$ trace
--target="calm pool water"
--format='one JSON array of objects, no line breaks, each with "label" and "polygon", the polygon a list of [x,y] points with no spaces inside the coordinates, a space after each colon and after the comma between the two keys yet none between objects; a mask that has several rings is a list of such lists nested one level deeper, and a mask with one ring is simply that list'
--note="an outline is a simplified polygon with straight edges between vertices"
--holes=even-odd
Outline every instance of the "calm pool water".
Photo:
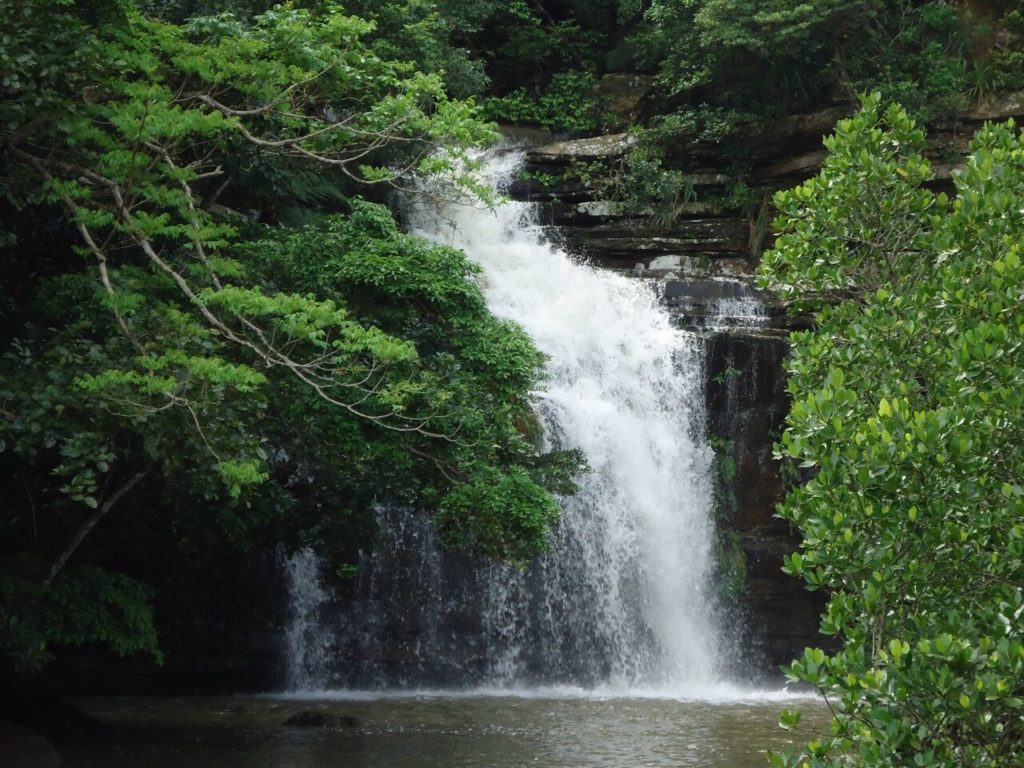
[{"label": "calm pool water", "polygon": [[[466,768],[638,768],[645,766],[720,768],[750,768],[766,766],[764,752],[827,730],[828,714],[817,700],[780,694],[765,694],[708,701],[682,700],[660,696],[621,696],[550,691],[527,694],[369,694],[345,693],[279,697],[152,698],[80,699],[77,704],[110,727],[107,735],[65,751],[67,768]],[[299,727],[283,725],[290,716],[307,710],[346,720],[336,727]],[[805,712],[801,732],[794,736],[777,728],[779,709],[796,705]]]}]

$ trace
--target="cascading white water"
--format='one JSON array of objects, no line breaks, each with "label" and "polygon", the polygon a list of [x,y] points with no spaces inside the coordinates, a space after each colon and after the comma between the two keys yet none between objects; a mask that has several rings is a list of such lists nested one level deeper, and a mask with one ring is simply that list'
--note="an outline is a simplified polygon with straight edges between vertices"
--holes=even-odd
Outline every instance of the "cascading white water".
[{"label": "cascading white water", "polygon": [[287,647],[286,688],[291,691],[307,691],[321,687],[326,679],[331,666],[331,632],[326,626],[322,614],[329,597],[321,583],[319,571],[319,559],[311,549],[304,549],[283,559],[289,598],[290,614],[285,638]]},{"label": "cascading white water", "polygon": [[766,306],[757,294],[749,293],[748,294],[720,299],[713,308],[713,312],[709,318],[708,323],[710,329],[724,329],[740,327],[748,329],[766,326],[770,321]]},{"label": "cascading white water", "polygon": [[[420,234],[461,248],[483,268],[483,287],[492,312],[521,324],[548,358],[548,379],[540,395],[542,413],[550,434],[566,447],[582,448],[592,470],[582,481],[580,495],[566,501],[552,553],[538,565],[544,575],[531,586],[509,569],[497,568],[488,583],[487,625],[506,638],[504,657],[491,670],[506,682],[518,680],[527,650],[516,638],[525,635],[525,601],[560,607],[562,613],[531,619],[552,624],[540,633],[553,640],[584,626],[596,636],[602,682],[625,685],[706,682],[714,677],[716,644],[708,590],[712,537],[708,476],[709,454],[699,438],[703,433],[703,398],[695,343],[673,327],[645,283],[583,265],[543,240],[529,203],[505,203],[492,212],[471,207],[417,208],[412,222]],[[499,185],[518,169],[521,158],[510,152],[490,158],[486,174]],[[589,613],[585,621],[564,611]],[[544,594],[526,594],[539,587]]]},{"label": "cascading white water", "polygon": [[[439,552],[427,521],[413,510],[380,509],[381,541],[362,563],[352,601],[334,626],[341,660],[320,684],[364,687],[483,686],[510,688],[563,685],[620,690],[653,689],[678,695],[700,695],[722,674],[709,577],[713,564],[709,449],[703,444],[704,416],[700,352],[696,339],[674,328],[647,282],[587,267],[545,241],[528,204],[506,203],[491,211],[469,206],[420,203],[408,213],[416,233],[462,249],[484,269],[480,280],[492,312],[521,324],[548,358],[547,377],[537,398],[548,441],[558,447],[582,449],[590,466],[577,495],[565,500],[550,552],[524,570]],[[499,187],[519,168],[520,158],[507,152],[489,156],[486,174]]]}]

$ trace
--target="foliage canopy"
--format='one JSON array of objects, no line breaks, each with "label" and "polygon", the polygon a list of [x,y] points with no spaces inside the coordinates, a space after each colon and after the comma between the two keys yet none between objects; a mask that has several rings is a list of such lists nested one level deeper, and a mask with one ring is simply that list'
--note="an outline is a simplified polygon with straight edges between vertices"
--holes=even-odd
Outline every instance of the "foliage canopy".
[{"label": "foliage canopy", "polygon": [[544,361],[521,329],[490,315],[465,255],[401,233],[388,210],[357,195],[408,185],[414,175],[445,174],[481,194],[470,175],[459,175],[465,149],[495,137],[470,101],[448,98],[442,77],[400,59],[372,23],[322,3],[314,11],[282,5],[252,16],[223,13],[175,23],[144,15],[130,1],[30,2],[0,6],[4,71],[0,147],[5,170],[0,228],[11,280],[4,288],[0,458],[7,477],[0,520],[0,646],[27,670],[44,665],[54,644],[99,641],[122,653],[142,650],[160,658],[150,605],[152,592],[132,576],[146,555],[210,540],[212,549],[260,544],[313,545],[340,565],[353,560],[381,503],[432,508],[449,544],[517,561],[541,550],[556,509],[551,491],[568,491],[579,460],[572,454],[543,454],[532,440],[532,392]]},{"label": "foliage canopy", "polygon": [[[791,677],[816,685],[836,708],[833,736],[811,741],[802,755],[772,758],[777,766],[1008,766],[1022,763],[1024,739],[1024,524],[1024,440],[1024,261],[1024,139],[1014,123],[986,126],[975,138],[964,168],[954,176],[955,198],[933,191],[934,172],[921,154],[924,135],[900,106],[883,109],[876,94],[826,142],[830,153],[819,175],[799,187],[777,195],[779,240],[764,257],[761,273],[764,286],[806,298],[816,310],[816,329],[794,335],[789,385],[794,401],[778,450],[812,476],[790,492],[779,511],[803,532],[802,550],[786,559],[786,570],[830,594],[821,630],[842,640],[845,648],[833,656],[811,648],[791,667]],[[794,726],[797,715],[786,713],[784,723]]]}]

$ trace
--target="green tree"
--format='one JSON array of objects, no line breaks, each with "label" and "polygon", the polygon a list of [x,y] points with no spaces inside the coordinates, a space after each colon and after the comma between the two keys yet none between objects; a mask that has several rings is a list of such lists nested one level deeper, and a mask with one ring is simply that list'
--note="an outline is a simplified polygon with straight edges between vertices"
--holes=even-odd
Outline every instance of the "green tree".
[{"label": "green tree", "polygon": [[862,4],[841,0],[832,0],[822,3],[760,3],[747,0],[653,0],[644,12],[644,24],[638,32],[638,50],[645,64],[658,70],[661,84],[671,97],[696,92],[709,97],[716,91],[728,100],[746,97],[762,103],[779,99],[790,102],[796,100],[800,91],[818,87],[810,80],[821,80],[820,72],[826,66],[843,31]]},{"label": "green tree", "polygon": [[1002,72],[1004,61],[998,57],[986,65],[985,44],[996,27],[1012,28],[1015,18],[1008,8],[995,7],[984,24],[965,4],[903,0],[874,0],[867,2],[836,0],[815,3],[755,2],[748,0],[653,0],[643,9],[642,22],[634,34],[640,62],[658,73],[661,85],[668,97],[714,108],[730,108],[768,115],[815,107],[845,93],[850,98],[856,91],[879,90],[888,99],[901,98],[912,113],[930,120],[947,117],[966,102],[972,74],[987,69],[989,78],[1020,77],[1021,73]]},{"label": "green tree", "polygon": [[[761,266],[762,284],[817,309],[815,330],[795,334],[789,369],[793,405],[778,451],[806,471],[809,481],[790,491],[779,512],[803,533],[802,550],[786,559],[786,570],[830,594],[821,630],[842,640],[843,650],[833,655],[809,648],[789,674],[819,688],[836,712],[832,735],[811,741],[801,755],[772,757],[777,766],[1010,766],[1024,762],[1024,524],[1024,439],[1024,303],[1024,217],[1024,140],[1014,123],[986,126],[975,138],[952,200],[930,188],[933,172],[921,153],[925,136],[898,105],[883,110],[875,95],[825,143],[830,152],[818,177],[777,196],[779,238]],[[786,712],[783,723],[794,726],[798,716]]]},{"label": "green tree", "polygon": [[622,3],[622,13],[632,15],[634,27],[626,35],[637,66],[656,75],[657,101],[650,119],[638,130],[634,153],[646,172],[623,174],[620,195],[626,202],[647,200],[649,204],[670,201],[675,193],[666,194],[666,184],[680,188],[679,177],[694,167],[693,153],[718,145],[737,176],[747,178],[764,139],[771,139],[779,120],[793,114],[856,103],[856,92],[880,92],[886,100],[900,101],[917,120],[929,125],[950,119],[977,96],[1024,86],[1024,71],[1019,64],[1020,14],[1007,3],[918,2],[913,0],[829,0],[815,3],[759,2],[751,0],[651,0]]},{"label": "green tree", "polygon": [[0,525],[0,646],[29,670],[47,662],[54,644],[99,641],[122,653],[142,650],[159,657],[148,588],[118,568],[120,537],[109,516],[131,516],[132,547],[162,549],[205,535],[227,547],[262,543],[311,544],[340,564],[351,561],[378,504],[397,503],[435,510],[444,541],[495,556],[526,560],[542,548],[556,507],[550,492],[568,492],[576,454],[542,454],[535,442],[531,397],[543,360],[521,329],[490,316],[465,255],[401,234],[388,210],[356,194],[405,186],[414,174],[446,174],[463,190],[486,193],[459,172],[466,147],[494,139],[471,102],[449,99],[441,75],[422,72],[372,41],[373,24],[327,4],[313,12],[281,5],[249,19],[226,13],[178,24],[144,16],[129,1],[33,2],[0,6],[4,68],[0,147],[5,169],[0,227],[11,277],[3,292],[5,351],[0,359],[0,458],[8,476]]}]

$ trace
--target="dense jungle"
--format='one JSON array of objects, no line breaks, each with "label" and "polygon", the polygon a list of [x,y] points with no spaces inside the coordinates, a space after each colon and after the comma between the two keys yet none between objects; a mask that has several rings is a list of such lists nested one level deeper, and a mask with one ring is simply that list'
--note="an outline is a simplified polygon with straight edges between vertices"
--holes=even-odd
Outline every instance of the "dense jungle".
[{"label": "dense jungle", "polygon": [[[442,547],[524,568],[547,549],[564,500],[592,470],[580,449],[546,440],[536,411],[547,359],[526,330],[488,308],[480,267],[458,248],[411,234],[400,206],[427,178],[446,178],[445,194],[477,207],[498,206],[501,197],[478,177],[479,152],[516,126],[552,142],[624,134],[622,154],[520,179],[538,190],[573,181],[624,212],[668,227],[695,204],[715,205],[751,222],[750,264],[761,288],[804,323],[792,333],[784,374],[791,408],[774,450],[788,492],[777,510],[801,543],[780,566],[823,596],[822,637],[785,671],[830,702],[828,732],[803,739],[798,705],[781,713],[798,742],[766,757],[776,766],[1024,766],[1024,346],[1024,139],[1014,120],[984,122],[975,135],[940,142],[963,115],[1024,96],[1024,4],[1010,0],[823,0],[813,3],[740,0],[419,0],[267,3],[242,0],[0,0],[0,685],[7,689],[0,717],[38,727],[38,711],[68,693],[227,693],[263,689],[247,670],[276,663],[252,637],[280,629],[282,611],[265,592],[284,556],[308,549],[319,555],[329,583],[344,589],[377,536],[377,509],[398,505],[428,517]],[[758,152],[795,116],[828,113],[819,162],[788,190],[757,183]],[[711,156],[727,181],[705,198],[693,172]],[[626,78],[642,92],[624,112],[610,84]]]}]

